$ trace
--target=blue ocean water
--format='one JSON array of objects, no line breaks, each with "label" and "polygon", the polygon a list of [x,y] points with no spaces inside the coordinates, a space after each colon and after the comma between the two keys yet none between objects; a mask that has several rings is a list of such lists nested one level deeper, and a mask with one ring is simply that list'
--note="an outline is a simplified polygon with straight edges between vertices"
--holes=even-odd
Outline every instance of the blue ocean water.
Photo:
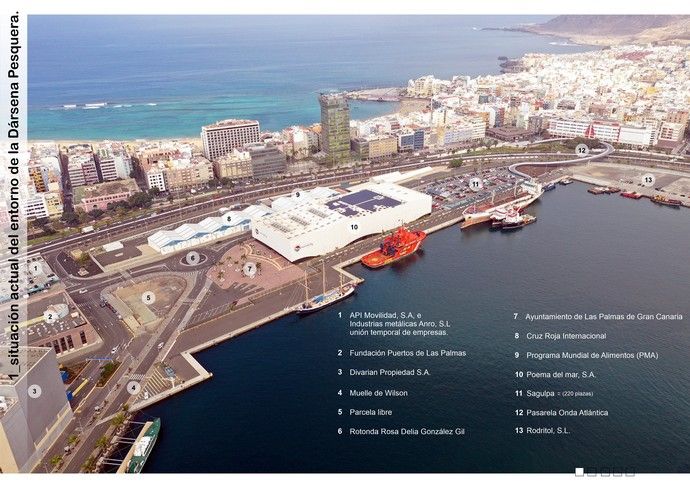
[{"label": "blue ocean water", "polygon": [[[556,45],[553,38],[514,32],[479,30],[483,27],[500,27],[543,21],[549,17],[531,16],[200,16],[29,16],[29,134],[31,139],[83,139],[197,136],[201,126],[224,118],[250,118],[259,120],[263,129],[276,130],[295,124],[308,124],[319,121],[318,93],[322,91],[406,85],[406,80],[427,74],[443,77],[499,73],[498,56],[516,57],[528,52],[566,53],[593,49],[585,46]],[[367,118],[396,110],[394,104],[364,102],[352,104],[352,118]],[[109,106],[85,110],[82,105],[105,102]],[[78,105],[70,110],[63,106]]]},{"label": "blue ocean water", "polygon": [[[578,183],[547,193],[528,210],[539,218],[535,224],[513,233],[492,232],[488,228],[462,231],[456,225],[428,236],[422,252],[380,270],[367,270],[358,264],[348,269],[365,279],[355,296],[308,317],[287,317],[195,355],[214,377],[144,411],[146,415],[162,417],[162,433],[145,469],[150,472],[569,472],[576,467],[635,472],[690,472],[690,377],[687,372],[690,357],[688,232],[690,213],[616,196],[592,196]],[[405,311],[423,314],[425,320],[448,320],[451,324],[446,337],[364,337],[348,335],[349,312]],[[683,313],[684,321],[556,321],[531,324],[512,320],[514,314]],[[540,352],[658,352],[657,360],[555,359],[541,361],[524,359],[527,351]],[[348,428],[437,427],[466,427],[465,436],[350,436]],[[468,357],[456,360],[429,357],[381,358],[348,357],[348,350],[385,349],[466,350]],[[516,409],[605,409],[608,417],[517,417]],[[526,341],[526,332],[606,332],[604,341]],[[431,376],[395,377],[348,376],[349,368],[429,368]],[[595,378],[559,379],[516,379],[515,371],[594,371]],[[408,397],[349,397],[349,389],[408,389]],[[528,398],[527,390],[593,391],[593,397]],[[517,435],[518,426],[566,426],[570,435]],[[348,415],[350,409],[392,409],[392,416],[371,418]],[[513,393],[520,388],[526,393],[520,399]]]}]

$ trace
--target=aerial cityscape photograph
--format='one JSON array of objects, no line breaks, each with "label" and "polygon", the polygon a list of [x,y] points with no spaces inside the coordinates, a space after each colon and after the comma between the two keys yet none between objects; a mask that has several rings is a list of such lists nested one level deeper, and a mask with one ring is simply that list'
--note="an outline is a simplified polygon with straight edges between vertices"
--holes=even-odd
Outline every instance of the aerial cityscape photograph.
[{"label": "aerial cityscape photograph", "polygon": [[3,235],[0,292],[0,473],[47,474],[117,474],[364,473],[543,474],[649,483],[671,473],[670,486],[686,484],[690,466],[690,14],[502,13],[407,15],[392,8],[373,15],[359,8],[338,16],[296,9],[294,15],[180,14],[88,14],[27,12],[11,7],[3,17],[3,195],[0,212]]}]

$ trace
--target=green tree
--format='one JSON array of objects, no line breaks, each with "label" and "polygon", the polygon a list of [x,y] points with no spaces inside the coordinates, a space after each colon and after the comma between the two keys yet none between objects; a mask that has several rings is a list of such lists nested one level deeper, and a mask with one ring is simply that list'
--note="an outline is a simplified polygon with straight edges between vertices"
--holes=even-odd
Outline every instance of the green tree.
[{"label": "green tree", "polygon": [[53,467],[55,467],[59,466],[62,462],[63,457],[59,455],[55,455],[51,457],[50,462]]},{"label": "green tree", "polygon": [[81,266],[84,266],[88,264],[91,260],[91,259],[88,253],[84,252],[82,252],[75,260],[75,262]]},{"label": "green tree", "polygon": [[455,158],[450,162],[449,167],[454,168],[456,168],[462,166],[463,162],[462,158]]},{"label": "green tree", "polygon": [[90,455],[90,457],[86,459],[82,465],[82,470],[86,472],[92,472],[95,467],[96,461],[94,457]]},{"label": "green tree", "polygon": [[96,208],[88,212],[89,216],[90,216],[95,220],[97,220],[104,215],[105,212],[102,210],[98,208]]},{"label": "green tree", "polygon": [[159,196],[161,192],[159,188],[156,185],[148,190],[148,194],[153,197],[155,197]]},{"label": "green tree", "polygon": [[125,419],[125,415],[124,412],[120,412],[112,419],[111,423],[114,427],[118,427],[124,424]]},{"label": "green tree", "polygon": [[76,211],[80,224],[81,223],[82,224],[87,223],[91,221],[91,217],[82,209],[81,208]]},{"label": "green tree", "polygon": [[103,449],[108,445],[108,440],[106,436],[102,436],[98,438],[96,442],[96,447]]},{"label": "green tree", "polygon": [[68,437],[67,441],[68,445],[72,446],[76,444],[77,443],[79,439],[77,435],[76,434],[72,434]]},{"label": "green tree", "polygon": [[73,227],[78,226],[80,223],[79,215],[74,212],[68,211],[63,213],[61,220],[67,224],[68,226]]},{"label": "green tree", "polygon": [[140,208],[146,208],[150,207],[152,202],[153,198],[149,193],[145,192],[139,192],[132,195],[128,198],[128,203],[131,207]]}]

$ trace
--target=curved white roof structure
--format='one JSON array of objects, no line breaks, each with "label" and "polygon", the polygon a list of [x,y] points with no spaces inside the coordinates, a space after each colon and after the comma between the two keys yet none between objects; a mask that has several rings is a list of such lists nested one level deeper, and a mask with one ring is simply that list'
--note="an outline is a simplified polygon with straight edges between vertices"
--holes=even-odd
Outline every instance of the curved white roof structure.
[{"label": "curved white roof structure", "polygon": [[271,213],[270,209],[262,205],[253,205],[241,211],[229,211],[218,217],[208,217],[197,223],[186,223],[173,230],[161,230],[148,237],[148,245],[162,254],[178,251],[234,234],[249,230],[252,219]]}]

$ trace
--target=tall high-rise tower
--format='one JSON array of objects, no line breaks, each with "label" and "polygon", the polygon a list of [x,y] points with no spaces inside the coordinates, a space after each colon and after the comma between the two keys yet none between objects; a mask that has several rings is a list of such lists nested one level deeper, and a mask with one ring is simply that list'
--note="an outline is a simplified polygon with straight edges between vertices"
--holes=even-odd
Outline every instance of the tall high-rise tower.
[{"label": "tall high-rise tower", "polygon": [[350,116],[349,107],[345,96],[341,94],[321,94],[319,100],[321,111],[322,147],[323,151],[327,154],[328,163],[337,164],[350,161],[350,127],[349,129]]}]

